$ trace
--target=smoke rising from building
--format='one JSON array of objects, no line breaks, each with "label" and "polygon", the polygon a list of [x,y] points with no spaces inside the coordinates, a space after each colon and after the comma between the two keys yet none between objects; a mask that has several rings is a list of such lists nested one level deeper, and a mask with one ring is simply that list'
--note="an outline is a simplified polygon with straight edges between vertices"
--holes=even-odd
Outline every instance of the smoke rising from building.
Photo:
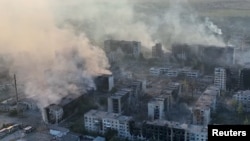
[{"label": "smoke rising from building", "polygon": [[[153,2],[150,4],[160,3],[162,8],[152,10],[151,5],[146,3],[141,3],[145,5],[142,11],[150,10],[154,13],[151,15],[153,18],[149,20],[146,20],[149,16],[147,12],[142,16],[138,17],[146,21],[147,25],[149,25],[153,40],[157,40],[162,43],[165,47],[169,48],[174,43],[197,44],[205,45],[226,46],[220,34],[215,35],[210,29],[216,27],[216,30],[220,30],[212,21],[208,21],[210,22],[209,28],[205,19],[199,18],[199,16],[194,9],[188,0],[181,0],[177,1],[173,0],[169,0],[168,2],[161,0],[157,0],[157,2]],[[162,7],[167,7],[165,9]]]},{"label": "smoke rising from building", "polygon": [[0,24],[0,54],[10,57],[10,62],[8,66],[10,70],[10,74],[16,73],[19,81],[25,85],[25,93],[30,96],[36,96],[41,106],[45,106],[58,100],[69,93],[79,93],[79,89],[86,89],[87,85],[94,86],[92,77],[100,73],[110,73],[107,69],[109,66],[105,53],[100,48],[94,45],[103,45],[103,41],[107,39],[126,40],[133,40],[142,42],[142,46],[147,47],[151,50],[156,41],[162,43],[164,47],[171,47],[171,44],[176,42],[183,43],[222,45],[224,43],[219,38],[206,32],[204,22],[199,21],[189,6],[188,2],[184,0],[180,1],[168,0],[170,1],[158,0],[151,3],[151,1],[133,0],[121,0],[117,1],[105,0],[76,0],[72,1],[62,0],[39,0],[35,1],[29,0],[21,0],[17,1],[11,0],[0,0],[0,15],[1,19]]},{"label": "smoke rising from building", "polygon": [[86,90],[88,86],[94,87],[92,76],[93,77],[101,73],[110,73],[107,69],[109,66],[105,53],[99,47],[91,45],[89,40],[84,33],[76,35],[70,27],[58,28],[55,20],[53,8],[51,6],[52,1],[46,0],[40,0],[36,1],[30,0],[21,0],[17,1],[13,0],[0,0],[0,31],[0,54],[7,56],[10,61],[8,67],[11,75],[16,74],[19,82],[17,83],[24,85],[24,91],[26,95],[32,97],[37,100],[40,107],[44,107],[51,103],[56,103],[64,96],[71,94],[78,94],[82,91]]},{"label": "smoke rising from building", "polygon": [[[151,47],[157,42],[161,42],[165,48],[170,48],[173,43],[186,43],[190,44],[213,45],[224,46],[225,44],[219,35],[214,35],[207,26],[206,20],[199,19],[197,14],[190,4],[188,0],[158,0],[154,1],[132,0],[121,0],[117,1],[113,0],[86,0],[66,1],[64,0],[61,5],[56,8],[57,9],[58,19],[64,22],[66,21],[72,24],[79,31],[84,31],[91,40],[102,46],[104,40],[110,39],[121,40],[134,40],[142,42],[142,46],[146,47],[151,50]],[[219,29],[211,20],[209,25]],[[65,13],[62,16],[62,11]]]}]

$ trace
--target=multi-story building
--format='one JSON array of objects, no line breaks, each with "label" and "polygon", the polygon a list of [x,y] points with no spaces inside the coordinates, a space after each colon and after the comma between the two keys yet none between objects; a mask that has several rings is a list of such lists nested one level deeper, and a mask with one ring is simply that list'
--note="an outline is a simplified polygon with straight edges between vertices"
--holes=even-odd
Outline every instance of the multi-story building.
[{"label": "multi-story building", "polygon": [[146,82],[138,80],[134,80],[130,83],[132,84],[128,84],[130,85],[127,87],[132,89],[132,95],[136,97],[137,98],[142,95],[145,90],[145,86],[146,88],[145,83]]},{"label": "multi-story building", "polygon": [[152,100],[148,102],[148,118],[152,120],[160,119],[164,119],[165,115],[165,105],[164,101],[166,101],[162,98],[156,98],[152,99]]},{"label": "multi-story building", "polygon": [[144,122],[142,129],[142,133],[145,138],[149,140],[166,141],[207,141],[208,139],[207,132],[207,128],[202,126],[198,125],[183,124],[176,122],[164,120],[155,120],[153,121],[148,121]]},{"label": "multi-story building", "polygon": [[179,70],[177,69],[169,69],[166,74],[166,76],[171,77],[177,77],[179,74]]},{"label": "multi-story building", "polygon": [[250,112],[250,90],[245,90],[247,91],[239,91],[234,94],[233,97],[237,102],[237,103],[241,103],[244,111],[249,112]]},{"label": "multi-story building", "polygon": [[107,54],[111,53],[117,50],[118,49],[120,49],[124,54],[136,57],[137,59],[140,56],[141,52],[141,42],[136,41],[132,41],[116,40],[105,40],[104,43],[104,50],[105,50]]},{"label": "multi-story building", "polygon": [[153,67],[149,69],[149,72],[151,75],[158,76],[161,74],[162,74],[159,68],[155,68]]},{"label": "multi-story building", "polygon": [[224,91],[226,90],[226,84],[227,80],[226,77],[227,77],[226,73],[226,69],[222,68],[215,68],[214,71],[214,85]]},{"label": "multi-story building", "polygon": [[114,79],[113,75],[99,75],[101,76],[97,76],[94,81],[95,81],[96,89],[99,91],[103,92],[107,92],[112,90],[114,86]]},{"label": "multi-story building", "polygon": [[165,93],[163,90],[162,94],[159,95],[155,97],[150,101],[148,103],[148,118],[152,120],[160,119],[164,119],[165,117],[166,112],[168,112],[172,106],[172,94],[170,93]]},{"label": "multi-story building", "polygon": [[48,115],[47,114],[48,118],[47,116],[49,122],[53,124],[58,124],[63,118],[63,108],[61,106],[54,104],[51,105],[46,108]]},{"label": "multi-story building", "polygon": [[118,114],[101,111],[95,110],[91,110],[84,114],[84,126],[87,131],[99,133],[103,134],[109,130],[110,129],[116,130],[118,134],[118,137],[122,138],[126,138],[130,140],[131,140],[132,137],[130,133],[130,122],[132,121],[132,117]]},{"label": "multi-story building", "polygon": [[132,90],[128,88],[124,88],[118,91],[114,94],[112,96],[108,97],[108,112],[114,113],[121,114],[125,112],[129,109],[129,97],[131,96]]},{"label": "multi-story building", "polygon": [[156,45],[152,47],[152,57],[155,58],[162,58],[164,54],[162,47],[162,44],[158,43],[156,44],[154,44]]},{"label": "multi-story building", "polygon": [[200,76],[200,72],[198,70],[194,70],[189,67],[186,67],[179,69],[179,74],[181,74],[187,77],[188,78],[198,78]]},{"label": "multi-story building", "polygon": [[240,90],[250,90],[250,68],[244,68],[240,70]]},{"label": "multi-story building", "polygon": [[[80,103],[84,96],[85,95],[80,95],[70,94],[64,97],[56,104],[55,103],[47,106],[43,109],[42,108],[42,113],[43,119],[45,123],[55,124],[56,123],[56,119],[61,119],[61,120],[57,120],[58,122],[68,117],[75,113],[78,109]],[[56,115],[60,115],[60,113],[63,109],[62,119],[60,118],[58,118],[62,116],[54,116]],[[87,94],[91,93],[90,91],[85,94]],[[61,111],[61,107],[62,109]]]},{"label": "multi-story building", "polygon": [[172,54],[175,59],[179,61],[180,61],[186,65],[193,65],[191,64],[195,61],[201,62],[204,66],[206,68],[210,68],[208,67],[212,65],[215,66],[221,65],[219,66],[232,65],[235,61],[235,49],[234,47],[226,46],[221,46],[223,47],[217,46],[198,45],[192,44],[193,45],[185,44],[173,44],[172,47]]},{"label": "multi-story building", "polygon": [[192,122],[193,124],[207,126],[209,123],[211,119],[211,112],[215,112],[216,108],[216,99],[219,94],[217,89],[212,89],[212,87],[208,87],[202,94],[197,101],[195,105],[192,110]]},{"label": "multi-story building", "polygon": [[188,131],[187,137],[187,141],[208,141],[208,131],[207,127],[196,125],[194,125],[190,124],[189,126],[188,124],[187,133]]},{"label": "multi-story building", "polygon": [[187,125],[182,125],[178,123],[174,122],[170,122],[165,120],[154,120],[152,121],[147,121],[143,124],[142,131],[143,136],[147,139],[150,139],[160,141],[185,141],[186,139],[186,133],[185,128],[187,127],[181,127]]}]

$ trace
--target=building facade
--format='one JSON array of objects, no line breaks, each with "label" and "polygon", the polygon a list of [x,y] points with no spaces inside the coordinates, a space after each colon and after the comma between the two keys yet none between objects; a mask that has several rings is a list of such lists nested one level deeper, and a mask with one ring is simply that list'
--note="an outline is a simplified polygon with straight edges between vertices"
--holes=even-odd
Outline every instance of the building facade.
[{"label": "building facade", "polygon": [[226,73],[226,69],[222,68],[215,68],[214,71],[214,85],[222,90],[224,90],[225,92],[226,88],[226,84],[227,80],[226,77],[227,77]]},{"label": "building facade", "polygon": [[247,91],[240,91],[236,92],[233,96],[234,100],[238,101],[237,102],[237,103],[241,103],[243,107],[243,110],[247,112],[250,112],[250,90],[245,90]]},{"label": "building facade", "polygon": [[156,45],[152,47],[152,57],[155,58],[162,58],[164,54],[162,47],[162,44],[158,43],[156,44],[154,44]]},{"label": "building facade", "polygon": [[149,140],[164,141],[207,141],[208,139],[207,132],[207,128],[202,126],[189,124],[183,124],[176,122],[164,120],[155,120],[153,121],[148,121],[144,122],[142,129],[142,133],[145,138]]},{"label": "building facade", "polygon": [[114,94],[112,96],[108,97],[108,112],[113,113],[121,114],[127,111],[125,110],[128,110],[129,106],[128,107],[129,102],[129,98],[132,92],[132,90],[130,89],[124,89],[126,88],[122,89],[118,91]]},{"label": "building facade", "polygon": [[240,70],[240,90],[250,90],[250,68],[244,68]]},{"label": "building facade", "polygon": [[132,122],[132,117],[120,115],[120,114],[111,113],[102,111],[94,110],[89,110],[84,116],[84,126],[87,131],[104,134],[106,132],[110,129],[116,130],[118,134],[118,137],[122,138],[126,138],[130,140],[132,139],[130,132],[129,128],[130,130],[129,124],[131,120]]}]

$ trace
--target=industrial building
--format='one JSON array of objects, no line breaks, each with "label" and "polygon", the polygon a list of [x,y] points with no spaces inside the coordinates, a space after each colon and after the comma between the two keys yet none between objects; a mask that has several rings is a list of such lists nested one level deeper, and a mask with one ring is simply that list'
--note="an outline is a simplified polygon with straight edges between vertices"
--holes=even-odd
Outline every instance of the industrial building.
[{"label": "industrial building", "polygon": [[162,44],[160,43],[156,43],[155,46],[152,47],[152,57],[155,58],[162,58],[164,56],[164,52],[162,48]]},{"label": "industrial building", "polygon": [[236,92],[233,96],[233,99],[237,101],[237,103],[241,103],[244,111],[249,112],[250,112],[250,90],[245,90],[247,91],[240,91]]},{"label": "industrial building", "polygon": [[211,112],[215,112],[216,110],[216,100],[219,93],[218,89],[215,89],[217,88],[213,86],[209,86],[202,94],[198,99],[195,105],[192,109],[192,122],[193,124],[206,126],[210,123],[211,119]]},{"label": "industrial building", "polygon": [[91,110],[84,114],[84,126],[87,131],[89,131],[103,134],[110,129],[113,129],[117,131],[118,133],[118,137],[122,138],[126,138],[130,140],[131,140],[132,136],[130,133],[130,122],[132,121],[132,117],[113,113],[95,110]]},{"label": "industrial building", "polygon": [[108,112],[112,113],[121,114],[125,112],[129,109],[129,97],[131,96],[132,90],[127,88],[128,89],[122,88],[124,89],[119,90],[115,93],[109,97],[108,98]]},{"label": "industrial building", "polygon": [[148,121],[144,122],[142,129],[142,133],[145,138],[149,140],[166,141],[208,141],[207,128],[199,125],[195,125],[182,123],[164,120],[155,120],[153,121]]}]

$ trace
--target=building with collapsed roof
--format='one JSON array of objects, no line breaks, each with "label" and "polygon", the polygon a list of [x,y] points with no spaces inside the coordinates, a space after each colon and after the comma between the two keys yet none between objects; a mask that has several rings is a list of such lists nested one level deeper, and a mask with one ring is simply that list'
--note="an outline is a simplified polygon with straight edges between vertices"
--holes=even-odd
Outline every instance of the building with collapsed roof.
[{"label": "building with collapsed roof", "polygon": [[154,120],[152,121],[146,121],[143,123],[142,130],[143,137],[144,137],[148,140],[168,141],[206,141],[208,138],[207,131],[207,127],[205,127],[198,125],[188,124],[171,121],[163,120]]},{"label": "building with collapsed roof", "polygon": [[109,97],[108,98],[108,112],[113,113],[121,114],[127,111],[129,107],[128,104],[129,106],[129,99],[131,95],[132,91],[132,90],[128,88],[124,88],[120,90],[119,90],[115,93]]},{"label": "building with collapsed roof", "polygon": [[219,89],[215,89],[217,88],[213,86],[209,86],[202,94],[198,99],[195,104],[193,108],[192,109],[192,123],[194,124],[206,126],[211,120],[211,112],[215,112],[216,110],[216,101],[217,97],[219,94]]},{"label": "building with collapsed roof", "polygon": [[62,98],[57,104],[55,103],[49,105],[42,110],[42,113],[43,119],[45,123],[56,124],[63,120],[64,119],[68,117],[77,111],[78,108],[77,108],[80,102],[84,95],[79,95],[71,94]]}]

